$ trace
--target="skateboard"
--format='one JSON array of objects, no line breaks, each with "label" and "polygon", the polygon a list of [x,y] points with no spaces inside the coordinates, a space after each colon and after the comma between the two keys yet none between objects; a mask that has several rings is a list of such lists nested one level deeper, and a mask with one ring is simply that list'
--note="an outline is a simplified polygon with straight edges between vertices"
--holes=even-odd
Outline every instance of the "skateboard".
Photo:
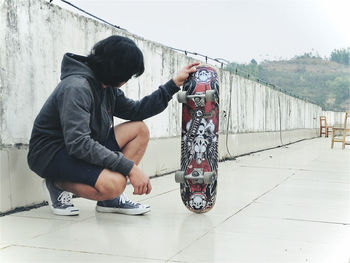
[{"label": "skateboard", "polygon": [[217,186],[218,148],[219,107],[219,81],[217,72],[214,67],[207,65],[200,65],[195,72],[190,75],[183,85],[182,91],[179,91],[177,98],[182,105],[182,122],[181,157],[181,170],[175,173],[175,181],[180,184],[180,191],[182,200],[185,206],[191,211],[197,213],[203,213],[208,211],[215,205]]}]

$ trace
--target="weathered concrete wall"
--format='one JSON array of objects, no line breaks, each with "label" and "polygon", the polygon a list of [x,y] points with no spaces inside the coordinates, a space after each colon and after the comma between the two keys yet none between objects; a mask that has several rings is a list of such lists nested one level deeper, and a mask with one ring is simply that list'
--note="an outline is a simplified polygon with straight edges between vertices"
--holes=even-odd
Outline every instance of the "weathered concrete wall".
[{"label": "weathered concrete wall", "polygon": [[[6,211],[19,206],[37,203],[43,200],[39,177],[30,172],[26,163],[27,148],[33,121],[46,99],[59,81],[60,69],[60,62],[64,53],[69,52],[86,55],[96,42],[113,34],[128,36],[134,40],[144,53],[146,71],[140,78],[129,81],[124,89],[128,97],[136,99],[143,97],[171,78],[180,68],[193,60],[162,45],[105,25],[82,16],[77,15],[41,0],[0,0],[0,120],[1,194],[0,211]],[[292,97],[257,83],[232,74],[226,71],[220,70],[221,83],[220,106],[220,130],[222,135],[220,139],[220,158],[229,157],[227,148],[232,156],[272,147],[302,139],[316,136],[319,125],[318,120],[322,112],[320,107]],[[179,168],[180,152],[181,106],[174,99],[164,112],[146,121],[151,133],[151,142],[141,166],[150,175],[165,173]]]},{"label": "weathered concrete wall", "polygon": [[327,111],[323,111],[321,115],[326,117],[327,125],[332,126],[339,127],[343,127],[345,118],[345,112],[337,112]]}]

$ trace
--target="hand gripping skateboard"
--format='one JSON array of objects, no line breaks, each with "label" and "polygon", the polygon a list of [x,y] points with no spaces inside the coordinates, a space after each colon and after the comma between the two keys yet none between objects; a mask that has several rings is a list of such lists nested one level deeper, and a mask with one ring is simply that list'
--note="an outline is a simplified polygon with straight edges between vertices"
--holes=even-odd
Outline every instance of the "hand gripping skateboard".
[{"label": "hand gripping skateboard", "polygon": [[198,213],[203,213],[208,211],[214,206],[216,198],[217,180],[218,175],[217,171],[218,163],[218,137],[219,115],[219,82],[217,72],[212,66],[206,65],[199,65],[195,73],[190,74],[189,78],[185,82],[183,86],[183,90],[178,93],[178,101],[183,104],[182,109],[182,129],[181,152],[181,170],[175,173],[175,181],[180,184],[181,197],[184,204],[189,210]]}]

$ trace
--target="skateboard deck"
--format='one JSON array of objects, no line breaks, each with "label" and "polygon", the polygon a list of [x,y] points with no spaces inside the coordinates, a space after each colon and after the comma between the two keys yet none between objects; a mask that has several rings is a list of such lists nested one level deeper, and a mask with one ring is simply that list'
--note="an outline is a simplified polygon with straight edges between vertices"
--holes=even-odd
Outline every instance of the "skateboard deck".
[{"label": "skateboard deck", "polygon": [[208,211],[215,205],[217,186],[218,148],[219,107],[219,82],[218,75],[214,67],[207,65],[200,65],[194,73],[190,74],[189,78],[184,82],[183,89],[178,94],[178,100],[182,105],[182,128],[181,151],[181,170],[175,173],[175,181],[180,184],[180,191],[182,200],[185,206],[191,211],[197,213],[203,213]]}]

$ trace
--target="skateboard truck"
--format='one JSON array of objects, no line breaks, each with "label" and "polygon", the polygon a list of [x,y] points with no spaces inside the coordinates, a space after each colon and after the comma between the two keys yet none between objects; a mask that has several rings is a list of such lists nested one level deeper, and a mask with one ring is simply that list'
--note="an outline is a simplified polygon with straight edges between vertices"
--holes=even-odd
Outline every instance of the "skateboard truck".
[{"label": "skateboard truck", "polygon": [[179,103],[187,103],[187,100],[190,99],[202,98],[206,100],[207,101],[215,101],[217,96],[217,94],[215,90],[206,90],[205,93],[203,92],[192,95],[187,95],[187,92],[185,91],[179,91],[177,94],[177,98]]},{"label": "skateboard truck", "polygon": [[185,172],[183,171],[176,171],[175,174],[175,179],[176,183],[185,183],[186,180],[191,180],[195,183],[199,183],[199,184],[203,183],[205,184],[209,184],[213,183],[216,179],[216,174],[213,170],[213,172],[203,172],[203,169],[194,168],[192,172],[189,174],[185,174]]}]

